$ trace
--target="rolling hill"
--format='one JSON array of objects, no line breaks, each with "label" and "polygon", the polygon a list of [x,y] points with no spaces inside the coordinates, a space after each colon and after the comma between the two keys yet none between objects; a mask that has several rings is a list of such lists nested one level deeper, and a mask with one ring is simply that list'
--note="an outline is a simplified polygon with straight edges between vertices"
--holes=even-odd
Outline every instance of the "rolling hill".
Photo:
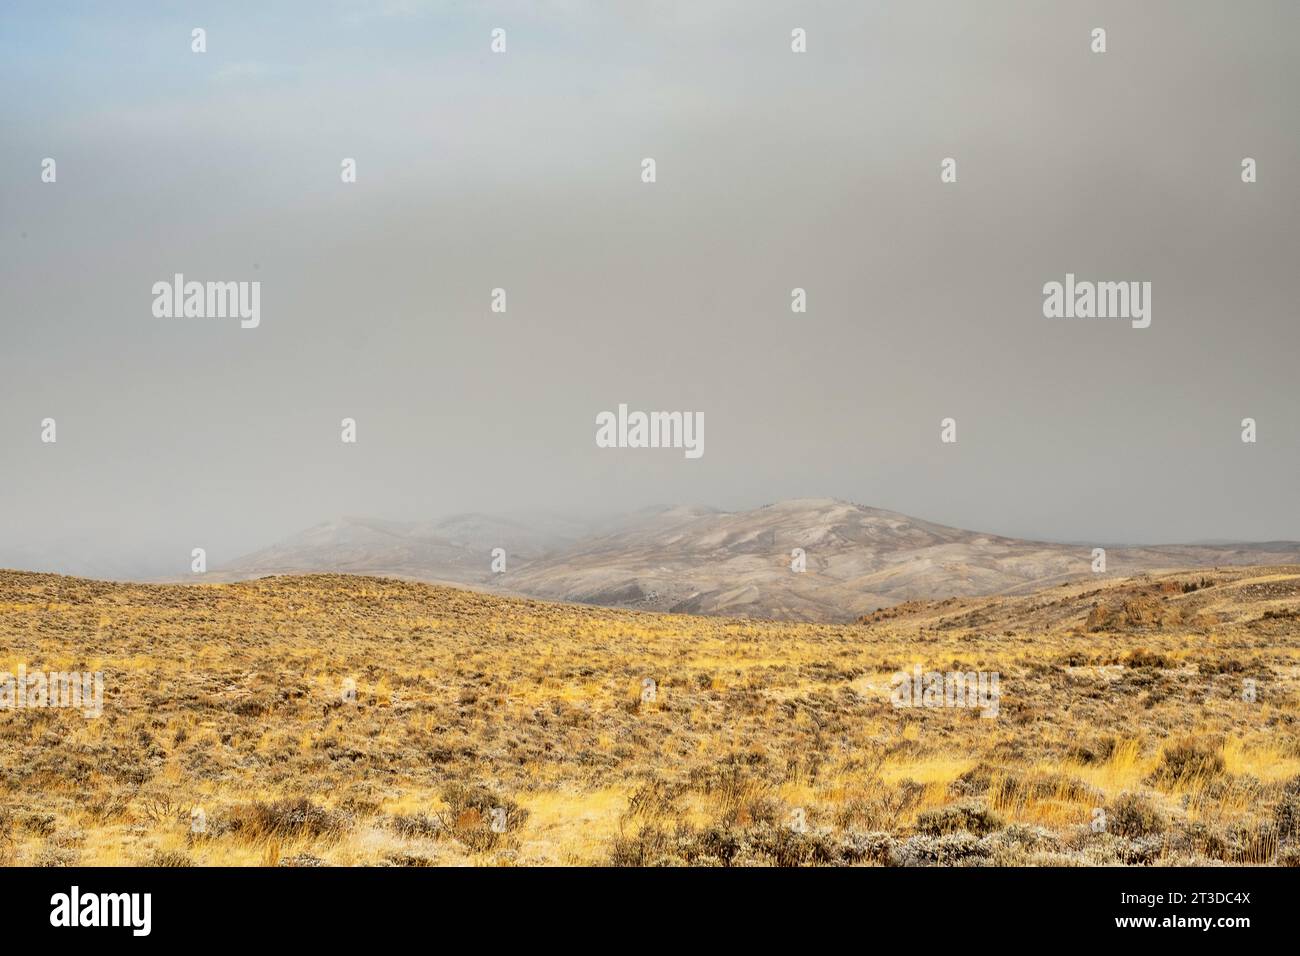
[{"label": "rolling hill", "polygon": [[[1052,586],[1028,595],[911,602],[839,625],[658,614],[522,599],[401,580],[345,575],[297,575],[226,584],[129,584],[0,571],[0,686],[15,673],[84,672],[102,677],[102,713],[89,719],[80,706],[54,706],[56,681],[0,708],[0,866],[635,865],[1175,865],[1300,863],[1300,566],[1208,569]],[[899,674],[985,679],[989,695],[898,701]]]},{"label": "rolling hill", "polygon": [[[1300,543],[1185,545],[1107,548],[1107,574],[1093,575],[1092,546],[1030,541],[952,528],[893,512],[834,499],[794,499],[739,513],[685,506],[651,509],[587,524],[548,516],[543,518],[461,515],[435,522],[405,523],[353,517],[323,524],[217,569],[219,580],[234,580],[269,574],[328,572],[385,575],[461,585],[554,600],[672,612],[811,621],[844,621],[902,601],[947,597],[1020,593],[1057,582],[1187,567],[1300,562]],[[498,546],[507,552],[506,573],[491,572],[491,551]],[[794,549],[803,549],[807,568],[802,573],[791,570]]]}]

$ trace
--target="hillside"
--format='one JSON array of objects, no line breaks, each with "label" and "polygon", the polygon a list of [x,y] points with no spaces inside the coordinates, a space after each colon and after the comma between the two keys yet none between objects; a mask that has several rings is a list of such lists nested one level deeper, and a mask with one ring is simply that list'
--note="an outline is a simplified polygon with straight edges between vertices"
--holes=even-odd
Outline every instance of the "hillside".
[{"label": "hillside", "polygon": [[[878,608],[910,600],[1025,592],[1057,581],[1094,579],[1091,547],[1029,541],[951,528],[893,512],[832,499],[795,499],[744,512],[682,507],[649,509],[614,520],[558,526],[554,519],[470,517],[420,525],[352,519],[328,523],[219,569],[221,579],[237,579],[276,573],[337,572],[385,575],[461,584],[547,599],[658,611],[803,621],[848,621]],[[1300,562],[1300,542],[1279,542],[1267,545],[1108,547],[1107,576],[1183,567]],[[509,556],[505,574],[490,572],[492,548],[501,546]],[[805,553],[806,571],[792,572],[792,553],[797,547]]]},{"label": "hillside", "polygon": [[[1025,597],[959,598],[899,605],[846,625],[796,624],[654,614],[506,598],[406,581],[322,574],[213,585],[132,585],[0,571],[0,670],[102,672],[103,715],[35,705],[0,711],[0,864],[307,865],[592,864],[1136,864],[1195,862],[1300,863],[1300,565],[1186,572],[1052,587]],[[895,672],[997,674],[998,693],[967,706],[895,706]]]}]

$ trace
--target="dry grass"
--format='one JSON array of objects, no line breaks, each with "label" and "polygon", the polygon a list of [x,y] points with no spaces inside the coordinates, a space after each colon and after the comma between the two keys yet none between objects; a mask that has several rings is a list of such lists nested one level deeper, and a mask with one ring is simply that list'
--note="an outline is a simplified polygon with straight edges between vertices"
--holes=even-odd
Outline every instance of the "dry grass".
[{"label": "dry grass", "polygon": [[[103,671],[106,694],[101,718],[57,708],[0,710],[0,863],[53,865],[954,864],[1292,863],[1300,856],[1300,734],[1296,733],[1300,651],[1300,568],[1249,568],[1151,576],[1090,588],[1063,585],[1025,598],[964,599],[902,607],[855,625],[788,624],[646,614],[507,599],[407,582],[325,575],[195,587],[122,585],[0,571],[0,669]],[[1002,682],[996,719],[962,708],[895,708],[890,700],[890,675],[918,663],[928,670],[997,671]],[[646,677],[656,681],[653,699],[642,699]]]}]

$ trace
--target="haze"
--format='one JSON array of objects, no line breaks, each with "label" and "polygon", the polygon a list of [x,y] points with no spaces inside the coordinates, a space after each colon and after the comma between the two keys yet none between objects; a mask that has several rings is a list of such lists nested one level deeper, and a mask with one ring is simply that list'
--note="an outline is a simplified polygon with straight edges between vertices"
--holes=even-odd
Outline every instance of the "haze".
[{"label": "haze", "polygon": [[[1300,60],[1294,54],[1300,9],[1291,3],[1048,4],[679,2],[222,4],[197,12],[166,5],[5,3],[0,27],[0,566],[80,568],[92,559],[120,574],[183,573],[196,545],[216,564],[339,514],[417,521],[461,511],[612,513],[670,501],[739,509],[791,497],[836,496],[958,527],[1038,540],[1148,542],[1299,539],[1300,403],[1296,302]],[[1065,276],[1152,282],[1153,323],[1044,319],[1041,287]],[[707,453],[596,448],[595,415],[619,406],[704,413]],[[150,286],[178,272],[199,280],[261,281],[261,321],[154,318]],[[1107,54],[1088,51],[1093,26],[1108,30]],[[341,418],[357,419],[357,445],[339,442]],[[958,443],[940,444],[939,421],[957,419]],[[939,183],[939,162],[957,159],[958,183]],[[507,30],[508,53],[488,52],[493,27]],[[808,30],[808,53],[789,52],[794,26]],[[58,444],[39,441],[44,417],[58,420]],[[508,290],[508,313],[489,312],[494,287]],[[807,289],[808,313],[790,313],[793,287]],[[1260,181],[1242,184],[1240,161],[1256,158]],[[1259,442],[1240,442],[1242,418],[1257,419]],[[57,183],[40,182],[41,158],[57,159]],[[641,158],[657,159],[657,183],[640,182]],[[357,159],[358,182],[340,183],[342,158]],[[190,52],[194,26],[207,29],[208,53]]]}]

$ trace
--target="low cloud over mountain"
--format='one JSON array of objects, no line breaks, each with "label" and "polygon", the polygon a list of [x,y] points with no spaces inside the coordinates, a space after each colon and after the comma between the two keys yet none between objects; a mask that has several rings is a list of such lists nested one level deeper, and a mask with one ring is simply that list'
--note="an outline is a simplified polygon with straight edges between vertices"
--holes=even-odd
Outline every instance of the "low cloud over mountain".
[{"label": "low cloud over mountain", "polygon": [[[549,599],[677,612],[819,621],[846,620],[906,600],[1023,592],[1047,583],[1093,577],[1093,546],[1035,542],[951,528],[889,511],[831,499],[795,499],[740,513],[685,506],[648,509],[611,519],[585,522],[553,516],[506,517],[472,514],[416,524],[350,517],[319,525],[218,569],[224,579],[319,571],[382,575],[455,583]],[[1180,545],[1107,548],[1105,577],[1166,568],[1300,562],[1300,542],[1274,542],[1265,544]],[[492,551],[505,550],[505,573],[492,572]],[[800,554],[802,550],[804,571],[796,571]]]}]

